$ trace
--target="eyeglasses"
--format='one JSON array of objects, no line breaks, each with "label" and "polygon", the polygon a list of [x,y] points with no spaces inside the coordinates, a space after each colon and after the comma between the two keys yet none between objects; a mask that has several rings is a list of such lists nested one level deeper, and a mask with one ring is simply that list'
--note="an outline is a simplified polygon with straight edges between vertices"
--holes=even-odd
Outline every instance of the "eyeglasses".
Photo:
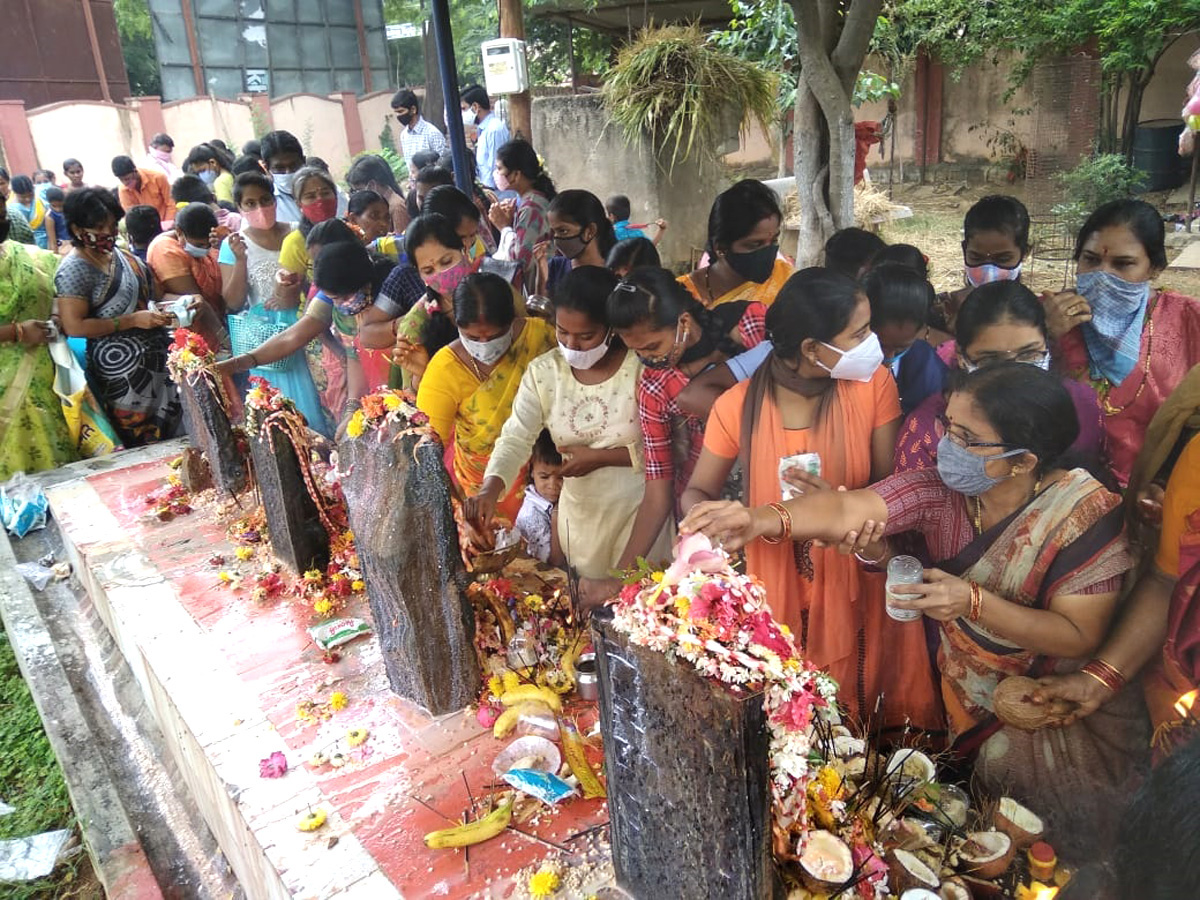
[{"label": "eyeglasses", "polygon": [[1006,450],[1015,449],[1015,445],[1007,443],[971,441],[951,431],[951,423],[944,414],[938,416],[937,420],[942,429],[944,435],[948,437],[952,442],[965,449],[988,448],[1002,449]]},{"label": "eyeglasses", "polygon": [[1025,350],[1005,352],[1001,351],[985,353],[977,359],[972,359],[963,351],[963,358],[973,366],[983,366],[1006,361],[1013,361],[1025,364],[1040,365],[1046,362],[1050,355],[1049,350]]}]

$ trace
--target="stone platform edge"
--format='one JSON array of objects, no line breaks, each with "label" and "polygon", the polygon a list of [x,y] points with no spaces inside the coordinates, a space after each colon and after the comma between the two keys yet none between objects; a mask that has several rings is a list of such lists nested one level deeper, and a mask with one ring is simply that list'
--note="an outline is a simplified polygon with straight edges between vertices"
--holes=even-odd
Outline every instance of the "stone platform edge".
[{"label": "stone platform edge", "polygon": [[[51,509],[59,522],[69,560],[134,675],[199,812],[213,834],[247,895],[254,898],[335,898],[339,900],[387,900],[401,896],[297,758],[284,778],[262,779],[256,763],[276,750],[287,750],[250,690],[230,669],[220,649],[181,606],[176,590],[129,538],[85,478],[47,488]],[[326,826],[315,833],[301,833],[295,824],[305,810],[321,807],[329,814]]]}]

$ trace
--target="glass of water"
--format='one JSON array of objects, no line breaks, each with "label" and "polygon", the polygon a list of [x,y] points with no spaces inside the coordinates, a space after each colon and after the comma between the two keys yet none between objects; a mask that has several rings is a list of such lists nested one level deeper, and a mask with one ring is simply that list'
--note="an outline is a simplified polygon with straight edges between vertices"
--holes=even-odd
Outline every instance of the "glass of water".
[{"label": "glass of water", "polygon": [[893,588],[898,585],[919,584],[923,583],[923,566],[917,558],[907,555],[899,555],[892,558],[887,564],[886,591],[886,613],[895,620],[905,622],[918,620],[923,616],[920,610],[905,609],[893,606],[893,599],[909,600],[914,595],[904,594],[893,594]]}]

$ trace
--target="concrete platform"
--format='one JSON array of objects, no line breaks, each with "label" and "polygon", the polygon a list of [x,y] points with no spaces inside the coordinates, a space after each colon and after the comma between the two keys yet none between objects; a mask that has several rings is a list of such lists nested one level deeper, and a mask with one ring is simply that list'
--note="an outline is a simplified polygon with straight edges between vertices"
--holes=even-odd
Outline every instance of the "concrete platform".
[{"label": "concrete platform", "polygon": [[[463,777],[477,796],[495,779],[489,766],[502,746],[466,712],[433,720],[389,692],[377,641],[368,636],[345,646],[340,661],[328,665],[305,631],[314,618],[304,603],[289,597],[260,604],[221,585],[210,557],[222,555],[235,567],[233,549],[213,511],[199,511],[164,523],[147,517],[146,498],[168,475],[165,458],[113,457],[108,468],[46,489],[68,554],[93,603],[128,664],[190,796],[249,898],[513,897],[513,873],[551,853],[549,846],[511,831],[470,851],[469,866],[462,850],[427,850],[422,836],[459,816],[469,803]],[[522,829],[555,845],[608,819],[604,802],[576,799]],[[371,736],[341,769],[310,770],[304,763],[314,751],[336,742],[351,728],[367,728]],[[349,696],[348,708],[321,722],[301,722],[295,710],[304,700],[324,700],[337,689]],[[291,768],[283,779],[261,779],[258,762],[278,749],[284,752]],[[305,834],[296,827],[301,815],[318,808],[328,812],[327,825]],[[371,620],[364,600],[344,612]],[[590,723],[593,706],[574,708]]]}]

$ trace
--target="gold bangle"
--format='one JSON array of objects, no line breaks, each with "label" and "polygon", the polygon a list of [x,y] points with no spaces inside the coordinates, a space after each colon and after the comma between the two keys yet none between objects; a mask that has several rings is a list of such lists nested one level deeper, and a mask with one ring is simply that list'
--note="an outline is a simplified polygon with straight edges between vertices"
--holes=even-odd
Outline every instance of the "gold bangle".
[{"label": "gold bangle", "polygon": [[981,586],[977,583],[973,581],[969,581],[970,591],[970,609],[968,617],[969,621],[973,622],[978,622],[981,616],[983,595]]},{"label": "gold bangle", "polygon": [[779,516],[782,527],[782,533],[780,537],[773,539],[763,536],[764,543],[773,544],[779,544],[790,539],[792,532],[792,522],[790,511],[780,503],[774,502],[767,505],[771,509]]},{"label": "gold bangle", "polygon": [[24,343],[24,328],[21,322],[14,322],[15,336],[15,343]]}]

